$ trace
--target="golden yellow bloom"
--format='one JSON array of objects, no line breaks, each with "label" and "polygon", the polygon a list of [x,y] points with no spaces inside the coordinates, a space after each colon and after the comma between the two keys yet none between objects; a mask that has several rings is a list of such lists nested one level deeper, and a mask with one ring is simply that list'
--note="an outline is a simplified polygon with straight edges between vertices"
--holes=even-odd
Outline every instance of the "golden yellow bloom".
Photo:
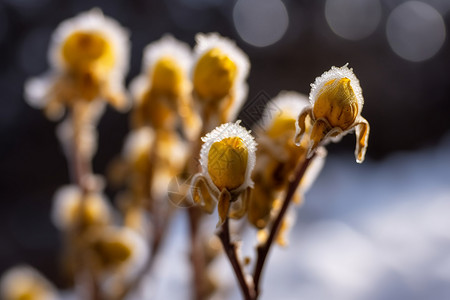
[{"label": "golden yellow bloom", "polygon": [[298,129],[295,139],[298,144],[306,130],[306,116],[312,120],[313,124],[312,130],[310,136],[310,143],[307,156],[311,156],[318,146],[325,143],[329,140],[335,140],[355,129],[357,140],[355,152],[356,161],[359,163],[363,162],[368,144],[369,126],[368,122],[360,115],[363,107],[363,100],[362,91],[358,80],[351,69],[346,65],[340,68],[333,67],[321,76],[316,78],[315,83],[311,85],[312,87],[310,95],[311,106],[303,110],[297,119]]},{"label": "golden yellow bloom", "polygon": [[231,190],[232,190],[240,186],[244,183],[248,157],[248,150],[240,137],[230,137],[214,143],[211,146],[208,156],[209,163],[208,168],[208,172],[211,177],[212,182],[221,190],[225,188]]},{"label": "golden yellow bloom", "polygon": [[230,94],[237,74],[237,66],[220,48],[213,48],[205,53],[198,61],[194,71],[193,78],[194,88],[200,98],[215,101],[221,100],[221,99]]},{"label": "golden yellow bloom", "polygon": [[129,40],[128,33],[117,22],[104,16],[100,9],[93,9],[61,23],[53,34],[49,52],[50,62],[52,69],[48,74],[28,81],[25,86],[25,97],[30,105],[43,109],[48,117],[54,119],[59,118],[63,113],[66,106],[71,106],[78,101],[86,101],[90,102],[99,99],[105,100],[120,110],[129,107],[123,83],[124,77],[128,67]]},{"label": "golden yellow bloom", "polygon": [[246,79],[249,69],[249,61],[247,56],[236,46],[234,42],[215,33],[208,34],[197,34],[196,39],[197,43],[194,49],[195,57],[192,72],[193,92],[194,98],[197,102],[201,110],[202,118],[204,122],[204,128],[206,132],[220,124],[232,121],[236,118],[238,112],[243,103],[247,93]]},{"label": "golden yellow bloom", "polygon": [[[249,193],[249,189],[253,187],[253,182],[251,179],[251,174],[255,164],[255,156],[256,144],[249,131],[239,125],[240,121],[234,123],[226,123],[215,129],[202,138],[204,143],[201,150],[200,157],[200,161],[202,168],[202,172],[195,175],[192,180],[191,195],[194,202],[202,205],[208,212],[212,212],[214,205],[213,201],[218,202],[218,208],[220,220],[219,225],[223,222],[227,216],[234,218],[241,218],[246,212]],[[237,201],[239,197],[242,193],[241,201]]]},{"label": "golden yellow bloom", "polygon": [[186,78],[184,76],[182,69],[177,64],[175,60],[171,57],[165,56],[160,59],[156,64],[153,71],[152,81],[151,85],[153,89],[157,91],[157,93],[164,95],[168,95],[177,96],[181,94],[183,82]]},{"label": "golden yellow bloom", "polygon": [[28,266],[17,266],[6,272],[2,277],[0,281],[0,298],[4,300],[55,300],[59,299],[56,291],[52,284],[45,279],[40,273]]},{"label": "golden yellow bloom", "polygon": [[68,70],[81,75],[86,72],[100,73],[110,71],[114,66],[115,59],[112,47],[105,38],[100,33],[85,31],[75,31],[74,33],[70,34],[62,44],[62,57],[64,62],[67,66]]}]

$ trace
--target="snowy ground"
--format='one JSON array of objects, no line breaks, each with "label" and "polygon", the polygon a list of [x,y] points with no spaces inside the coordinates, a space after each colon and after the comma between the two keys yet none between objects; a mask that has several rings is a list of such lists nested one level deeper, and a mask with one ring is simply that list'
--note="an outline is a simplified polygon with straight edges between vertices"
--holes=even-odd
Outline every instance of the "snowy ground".
[{"label": "snowy ground", "polygon": [[[265,271],[262,299],[349,300],[390,300],[407,299],[450,300],[450,138],[446,138],[438,147],[417,152],[397,154],[381,162],[366,161],[363,165],[356,165],[351,154],[340,157],[331,156],[317,181],[306,196],[306,203],[299,211],[296,225],[290,236],[290,246],[286,248],[275,247]],[[188,246],[184,215],[180,214],[173,223],[171,237],[163,251],[164,256],[157,262],[157,272],[148,280],[143,289],[145,297],[140,296],[135,299],[188,299],[190,271],[187,261]],[[227,261],[221,259],[214,266],[223,281],[229,299],[241,299]]]}]

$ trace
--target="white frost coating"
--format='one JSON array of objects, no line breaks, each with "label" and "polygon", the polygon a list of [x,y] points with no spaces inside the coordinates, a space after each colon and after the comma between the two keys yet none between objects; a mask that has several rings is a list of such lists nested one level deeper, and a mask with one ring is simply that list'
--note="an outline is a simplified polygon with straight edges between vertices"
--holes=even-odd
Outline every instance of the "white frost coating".
[{"label": "white frost coating", "polygon": [[272,124],[276,117],[279,117],[283,115],[290,117],[297,120],[298,116],[307,105],[309,104],[307,96],[294,91],[281,91],[277,96],[267,103],[266,107],[263,112],[261,119],[259,123],[263,128],[267,130]]},{"label": "white frost coating", "polygon": [[363,108],[364,100],[362,94],[362,89],[361,89],[359,81],[353,72],[353,68],[348,68],[348,63],[343,66],[339,68],[334,66],[328,71],[324,73],[319,77],[316,78],[314,83],[311,84],[311,91],[309,97],[312,107],[319,96],[323,92],[323,88],[326,83],[334,79],[339,79],[346,78],[350,80],[350,84],[356,96],[358,104],[359,114]]},{"label": "white frost coating", "polygon": [[189,45],[176,39],[172,36],[167,34],[160,39],[147,45],[144,50],[143,59],[142,73],[147,73],[161,58],[165,57],[169,57],[175,60],[179,66],[187,75],[191,67],[192,61],[192,54]]},{"label": "white frost coating", "polygon": [[0,297],[3,299],[10,299],[11,297],[18,296],[17,294],[21,291],[26,292],[38,286],[45,290],[45,294],[43,295],[46,300],[59,300],[55,287],[35,269],[29,266],[25,265],[19,265],[5,272],[1,278],[0,283]]},{"label": "white frost coating", "polygon": [[57,28],[53,34],[50,47],[49,56],[49,61],[52,67],[58,70],[64,69],[66,67],[61,50],[64,43],[69,36],[76,32],[90,32],[102,35],[107,41],[111,43],[111,48],[114,53],[115,62],[113,72],[116,73],[113,77],[118,76],[122,78],[128,70],[130,46],[129,36],[129,32],[125,29],[115,20],[104,16],[102,10],[95,8],[80,14],[73,18],[63,21]]},{"label": "white frost coating", "polygon": [[191,78],[193,77],[193,73],[195,69],[195,65],[204,54],[210,50],[216,48],[220,49],[224,53],[236,64],[237,70],[237,75],[232,87],[235,92],[235,101],[231,110],[231,114],[234,118],[241,107],[247,95],[248,90],[246,82],[250,67],[250,63],[248,57],[241,49],[236,46],[235,42],[227,38],[221,36],[217,33],[207,33],[209,34],[198,33],[195,38],[197,44],[194,49],[194,64],[192,71]]},{"label": "white frost coating", "polygon": [[203,143],[200,154],[200,161],[203,175],[207,178],[209,185],[218,191],[208,172],[208,154],[213,143],[218,142],[226,138],[239,137],[245,145],[248,153],[247,164],[244,183],[241,186],[231,191],[238,192],[242,191],[248,187],[253,187],[254,183],[251,178],[251,174],[255,165],[256,157],[255,153],[257,144],[251,134],[247,129],[239,125],[241,121],[239,120],[234,123],[227,123],[215,128],[215,129],[202,138]]}]

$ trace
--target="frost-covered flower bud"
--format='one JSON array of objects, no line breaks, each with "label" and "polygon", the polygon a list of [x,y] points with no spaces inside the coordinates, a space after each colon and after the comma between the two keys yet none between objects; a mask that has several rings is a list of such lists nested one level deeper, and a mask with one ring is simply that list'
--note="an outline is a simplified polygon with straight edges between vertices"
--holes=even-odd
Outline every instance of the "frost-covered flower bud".
[{"label": "frost-covered flower bud", "polygon": [[357,143],[355,151],[356,162],[361,163],[364,159],[368,143],[369,128],[369,124],[361,115],[364,102],[359,81],[351,69],[345,65],[339,68],[334,67],[317,78],[311,86],[310,98],[311,106],[307,108],[299,115],[297,123],[298,127],[295,140],[298,144],[301,138],[306,131],[305,124],[306,117],[309,116],[313,122],[308,155],[310,157],[317,147],[331,139],[336,140],[354,129],[357,137]]},{"label": "frost-covered flower bud", "polygon": [[230,123],[224,124],[218,127],[201,139],[204,143],[201,150],[200,159],[202,168],[202,172],[207,179],[209,183],[219,191],[226,189],[230,191],[240,191],[253,186],[253,182],[251,178],[251,174],[255,164],[255,156],[256,144],[252,135],[243,127],[239,125],[240,121],[234,123]]},{"label": "frost-covered flower bud", "polygon": [[[204,206],[207,211],[211,212],[215,205],[212,201],[218,202],[218,207],[220,220],[219,225],[223,222],[227,216],[234,218],[240,218],[247,212],[248,190],[253,187],[253,182],[251,178],[251,174],[255,165],[255,159],[256,143],[250,132],[240,125],[240,120],[235,123],[227,123],[220,126],[215,129],[202,138],[203,144],[200,155],[200,161],[202,170],[200,174],[195,175],[192,181],[191,194],[194,201]],[[239,199],[243,201],[236,201]]]},{"label": "frost-covered flower bud", "polygon": [[104,16],[100,9],[92,9],[73,18],[66,20],[59,25],[53,34],[49,52],[49,58],[52,69],[48,74],[29,80],[25,86],[25,97],[31,106],[43,108],[49,118],[57,118],[61,116],[66,106],[78,101],[92,101],[98,99],[103,99],[109,102],[118,109],[124,109],[128,107],[128,103],[123,84],[123,80],[128,70],[129,51],[130,45],[128,32],[114,20]]},{"label": "frost-covered flower bud", "polygon": [[247,86],[245,82],[249,71],[249,60],[245,53],[236,46],[234,42],[215,33],[208,34],[198,34],[196,37],[197,44],[194,50],[195,56],[192,74],[192,79],[195,98],[203,108],[204,118],[213,118],[209,115],[215,110],[221,123],[230,122],[235,118],[247,94]]}]

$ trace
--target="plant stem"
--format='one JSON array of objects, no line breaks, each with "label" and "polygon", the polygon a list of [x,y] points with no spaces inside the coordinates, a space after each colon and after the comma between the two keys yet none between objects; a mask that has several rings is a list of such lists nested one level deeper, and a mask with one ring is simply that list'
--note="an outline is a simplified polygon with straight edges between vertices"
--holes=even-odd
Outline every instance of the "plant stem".
[{"label": "plant stem", "polygon": [[169,206],[167,210],[164,214],[164,218],[160,218],[160,222],[155,222],[159,224],[154,224],[155,228],[154,235],[150,247],[150,255],[146,263],[141,272],[137,275],[136,279],[129,284],[125,286],[122,290],[114,299],[119,300],[125,299],[128,294],[132,291],[139,286],[143,279],[146,274],[150,273],[151,270],[157,257],[166,232],[171,220],[172,215],[172,211]]},{"label": "plant stem", "polygon": [[254,299],[256,299],[260,293],[260,281],[262,273],[266,260],[267,256],[272,245],[278,232],[279,228],[293,197],[298,186],[315,154],[313,156],[305,160],[301,166],[297,171],[293,180],[289,183],[287,191],[281,208],[276,218],[273,223],[271,228],[270,233],[265,243],[257,247],[257,260],[254,271],[253,276],[254,288],[256,296]]},{"label": "plant stem", "polygon": [[[92,174],[91,158],[81,151],[82,135],[83,134],[82,129],[83,126],[88,126],[89,119],[83,118],[83,110],[87,108],[84,103],[75,103],[71,109],[72,124],[72,154],[71,152],[72,157],[67,157],[72,173],[72,179],[78,186],[81,192],[80,212],[84,210],[86,205],[86,197],[91,190],[87,180]],[[88,299],[95,300],[101,300],[103,299],[96,274],[91,270],[88,262],[86,256],[81,253],[82,249],[78,248],[76,255],[77,260],[79,264],[77,272],[81,275],[77,277],[84,279],[79,283],[85,286],[88,293]],[[75,234],[80,237],[85,229],[82,218],[82,215],[80,213],[78,223],[75,229]]]},{"label": "plant stem", "polygon": [[256,299],[254,291],[247,283],[242,267],[238,258],[237,249],[237,245],[233,242],[231,242],[230,238],[229,221],[228,216],[225,221],[222,225],[221,229],[217,234],[221,241],[224,249],[231,264],[238,280],[239,284],[245,300],[252,300]]},{"label": "plant stem", "polygon": [[207,288],[206,283],[206,264],[204,252],[204,246],[203,248],[200,232],[200,226],[201,218],[203,213],[200,208],[196,207],[188,207],[188,214],[190,227],[191,243],[191,261],[193,270],[194,284],[194,289],[192,299],[199,300],[204,300],[207,298],[206,291]]}]

